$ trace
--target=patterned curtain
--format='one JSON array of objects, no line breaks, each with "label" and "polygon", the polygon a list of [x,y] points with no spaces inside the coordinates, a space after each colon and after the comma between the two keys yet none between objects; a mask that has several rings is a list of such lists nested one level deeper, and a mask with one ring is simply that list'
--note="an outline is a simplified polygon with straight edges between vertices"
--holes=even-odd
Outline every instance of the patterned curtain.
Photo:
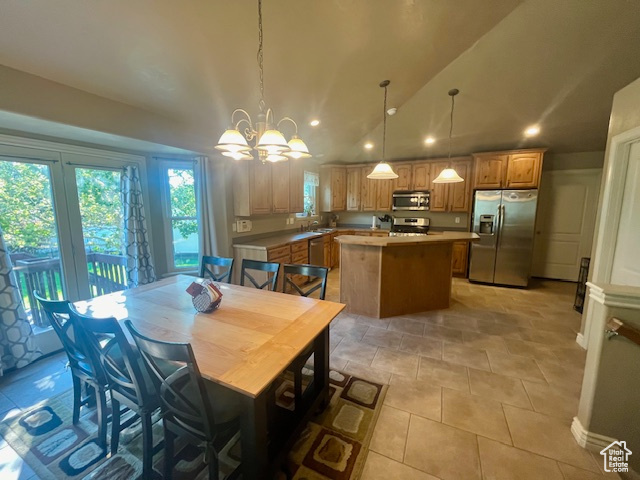
[{"label": "patterned curtain", "polygon": [[125,254],[127,258],[126,268],[129,288],[154,282],[156,279],[153,261],[151,256],[145,214],[143,206],[143,198],[138,167],[131,164],[123,169],[121,177],[121,193],[124,210],[124,234]]},{"label": "patterned curtain", "polygon": [[13,274],[13,269],[1,228],[0,229],[0,377],[4,370],[12,367],[22,368],[41,356],[41,352],[35,345],[31,325],[27,318]]}]

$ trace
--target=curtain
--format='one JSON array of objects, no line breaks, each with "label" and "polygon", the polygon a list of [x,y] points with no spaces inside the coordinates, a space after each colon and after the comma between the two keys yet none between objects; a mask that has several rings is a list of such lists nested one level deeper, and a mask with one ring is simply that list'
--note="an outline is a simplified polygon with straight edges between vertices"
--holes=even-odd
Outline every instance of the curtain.
[{"label": "curtain", "polygon": [[196,164],[196,186],[200,232],[199,239],[200,255],[208,255],[229,256],[229,244],[226,215],[226,184],[231,184],[231,178],[226,178],[225,163],[209,159],[205,157],[198,157]]},{"label": "curtain", "polygon": [[153,261],[150,250],[145,212],[143,206],[143,199],[138,166],[130,165],[123,169],[121,176],[121,193],[124,210],[124,237],[125,253],[127,260],[126,265],[128,288],[131,288],[154,282],[156,279]]},{"label": "curtain", "polygon": [[0,230],[0,377],[4,370],[12,367],[22,368],[41,356],[40,350],[36,347],[31,326],[27,318],[13,274],[13,269],[8,250],[6,246],[1,227]]}]

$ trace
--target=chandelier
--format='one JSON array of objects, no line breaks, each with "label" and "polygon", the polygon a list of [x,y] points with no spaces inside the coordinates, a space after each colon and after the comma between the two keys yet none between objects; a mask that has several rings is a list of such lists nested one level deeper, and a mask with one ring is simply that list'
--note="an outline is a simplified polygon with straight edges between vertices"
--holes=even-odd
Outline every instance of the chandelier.
[{"label": "chandelier", "polygon": [[387,88],[390,83],[390,80],[384,80],[378,85],[384,89],[383,116],[383,131],[382,154],[382,159],[375,167],[373,171],[366,177],[370,179],[394,179],[399,177],[393,170],[391,166],[385,161],[386,139],[387,104]]},{"label": "chandelier", "polygon": [[[264,99],[263,41],[262,10],[262,0],[258,0],[258,44],[257,59],[259,74],[260,96],[259,111],[255,125],[248,112],[243,109],[235,109],[231,116],[231,125],[221,136],[215,148],[222,151],[222,155],[238,160],[253,160],[252,150],[256,150],[259,158],[263,163],[285,161],[289,159],[310,158],[311,156],[306,145],[298,135],[298,127],[296,122],[289,117],[284,117],[276,123],[274,129],[274,116],[271,108],[267,108]],[[280,125],[288,121],[294,126],[295,132],[288,143],[280,130]],[[244,130],[239,129],[244,123]]]},{"label": "chandelier", "polygon": [[[454,169],[449,167],[444,169],[440,173],[432,182],[437,184],[442,183],[457,183],[465,181],[463,180]],[[448,94],[451,98],[450,128],[449,135],[449,139],[448,158],[450,162],[451,156],[451,144],[453,128],[453,114],[454,110],[455,96],[459,93],[459,89],[451,89]]]}]

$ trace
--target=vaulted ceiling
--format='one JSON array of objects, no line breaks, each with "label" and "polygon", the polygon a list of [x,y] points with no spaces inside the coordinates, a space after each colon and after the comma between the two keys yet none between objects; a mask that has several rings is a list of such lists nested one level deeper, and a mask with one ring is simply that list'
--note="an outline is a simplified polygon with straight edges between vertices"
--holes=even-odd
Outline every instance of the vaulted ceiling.
[{"label": "vaulted ceiling", "polygon": [[[543,145],[557,152],[604,150],[613,93],[640,76],[640,1],[630,0],[322,0],[263,0],[266,103],[274,109],[276,117],[289,116],[299,121],[301,134],[320,161],[353,162],[374,159],[381,151],[382,92],[377,83],[389,78],[389,105],[397,107],[399,112],[388,120],[388,159],[431,157],[446,154],[450,103],[447,91],[454,87],[462,91],[456,99],[453,153]],[[259,95],[257,64],[257,0],[186,0],[112,0],[105,2],[30,0],[26,2],[4,2],[0,8],[0,64],[132,106],[202,133],[200,142],[168,145],[211,153],[219,134],[227,127],[232,109],[240,107],[257,114]],[[534,139],[524,139],[523,129],[539,123],[542,133]],[[376,147],[366,154],[362,146],[368,140]],[[307,124],[314,117],[322,121],[315,129]],[[437,140],[429,147],[423,141],[428,134]]]}]

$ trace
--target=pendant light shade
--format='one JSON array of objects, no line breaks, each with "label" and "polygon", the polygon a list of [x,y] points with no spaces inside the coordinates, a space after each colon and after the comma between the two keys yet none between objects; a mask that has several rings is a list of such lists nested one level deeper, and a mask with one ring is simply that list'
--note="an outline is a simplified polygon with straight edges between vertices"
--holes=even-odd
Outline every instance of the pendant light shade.
[{"label": "pendant light shade", "polygon": [[252,155],[247,152],[235,151],[237,152],[228,152],[224,151],[226,152],[222,152],[222,155],[232,158],[235,160],[253,160],[254,158]]},{"label": "pendant light shade", "polygon": [[288,143],[288,147],[292,150],[283,154],[293,159],[308,158],[312,157],[306,145],[298,135],[294,135]]},{"label": "pendant light shade", "polygon": [[260,138],[256,147],[257,150],[262,151],[266,151],[270,153],[275,153],[289,150],[289,146],[286,141],[282,133],[277,130],[269,129],[264,132]]},{"label": "pendant light shade", "polygon": [[215,148],[224,152],[239,152],[250,151],[251,149],[246,139],[238,130],[230,128],[225,131],[220,138],[218,144],[213,148]]},{"label": "pendant light shade", "polygon": [[382,154],[382,158],[381,162],[377,164],[372,172],[366,177],[370,179],[377,179],[381,180],[398,178],[398,175],[393,170],[391,166],[385,161],[386,139],[387,102],[387,88],[390,83],[390,80],[384,80],[378,85],[384,89],[383,114],[383,131]]},{"label": "pendant light shade", "polygon": [[[438,184],[455,183],[459,183],[464,181],[453,168],[445,168],[436,178],[432,180],[432,183]],[[454,104],[455,102],[454,97],[459,93],[459,89],[451,89],[448,94],[451,98],[450,128],[449,137],[449,148],[448,157],[450,162],[451,156],[451,144],[453,128],[453,122]]]},{"label": "pendant light shade", "polygon": [[465,180],[459,176],[457,172],[452,168],[445,168],[432,182],[437,184],[440,183],[457,183],[462,182]]}]

